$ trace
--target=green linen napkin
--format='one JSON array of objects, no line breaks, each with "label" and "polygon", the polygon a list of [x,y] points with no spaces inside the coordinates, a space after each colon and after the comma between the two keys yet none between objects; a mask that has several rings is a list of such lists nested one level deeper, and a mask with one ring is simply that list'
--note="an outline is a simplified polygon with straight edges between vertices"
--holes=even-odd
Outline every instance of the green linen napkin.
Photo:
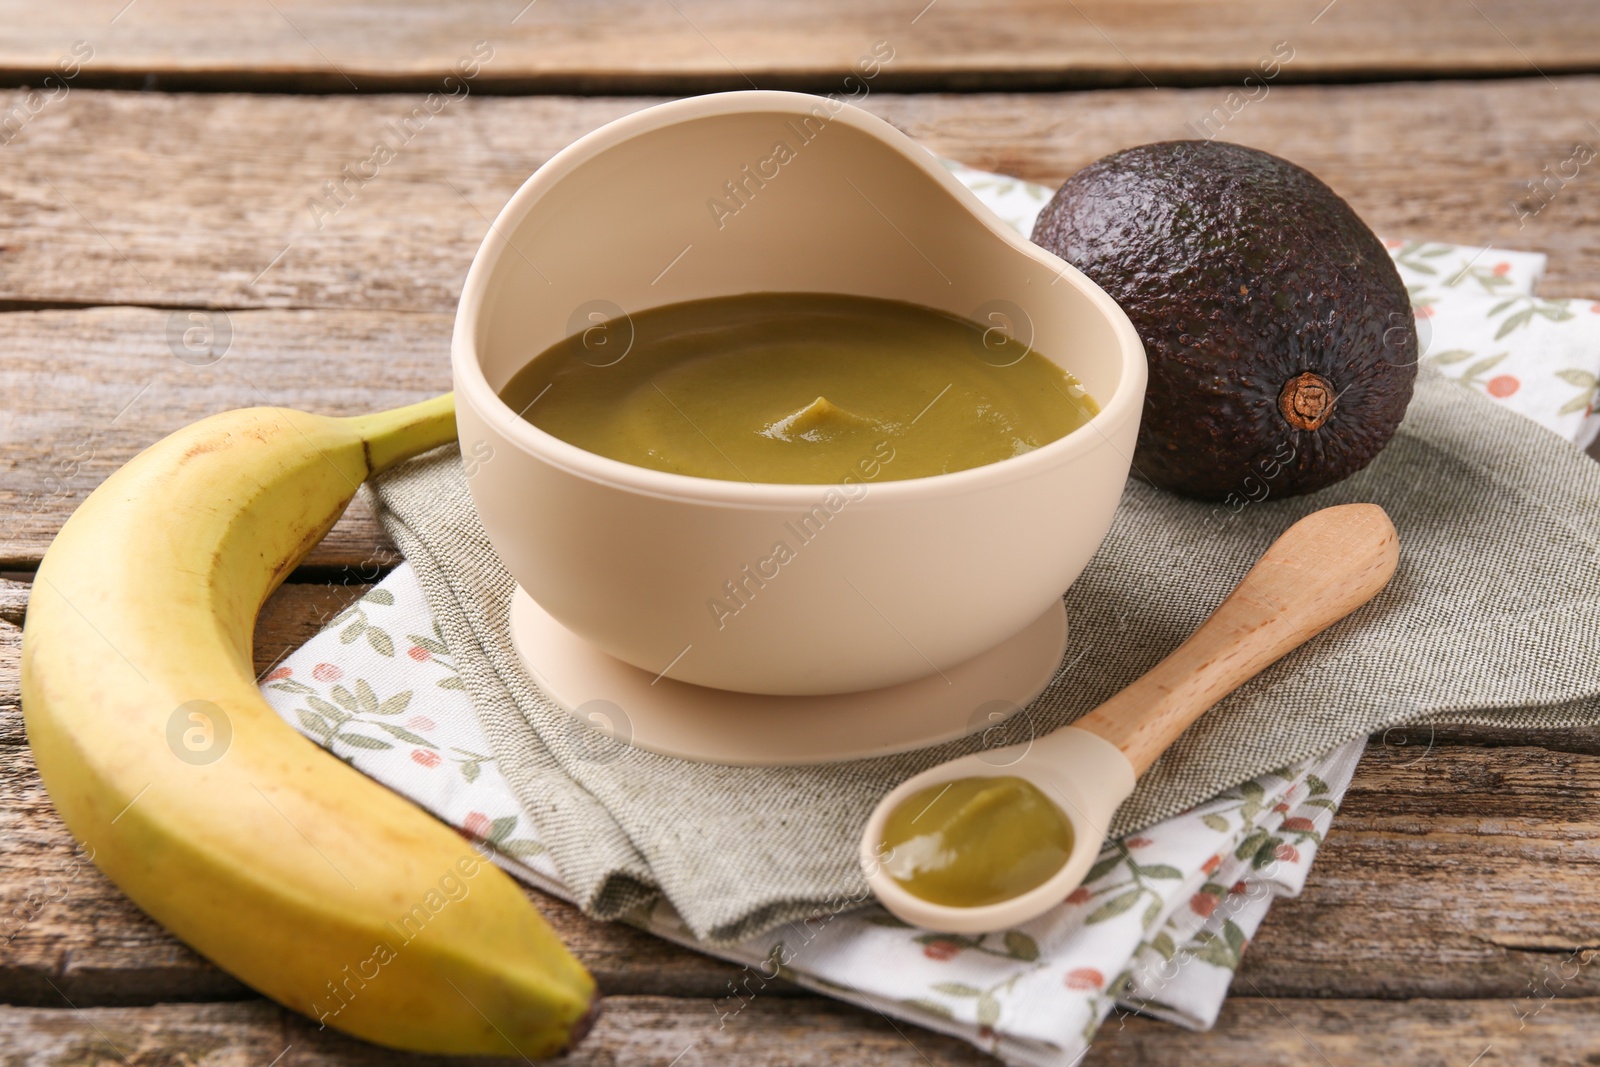
[{"label": "green linen napkin", "polygon": [[[1600,625],[1600,467],[1569,443],[1424,366],[1409,413],[1394,441],[1366,471],[1314,496],[1225,506],[1193,502],[1132,482],[1102,548],[1065,598],[1072,633],[1063,669],[1026,714],[1037,732],[1069,723],[1151,667],[1197,626],[1269,544],[1297,518],[1331,504],[1368,500],[1386,507],[1400,533],[1401,563],[1393,582],[1377,599],[1237,692],[1200,720],[1148,773],[1113,821],[1115,835],[1141,829],[1247,779],[1392,725],[1426,721],[1545,728],[1600,723],[1600,659],[1586,652]],[[542,694],[524,672],[508,639],[506,622],[514,584],[489,545],[470,501],[458,453],[450,447],[420,458],[376,480],[370,502],[417,575],[506,776],[534,819],[568,887],[589,913],[612,918],[664,891],[697,939],[727,944],[821,908],[838,909],[865,898],[854,845],[868,813],[884,792],[921,769],[979,747],[975,738],[885,758],[809,767],[733,768],[692,763],[602,743]]]}]

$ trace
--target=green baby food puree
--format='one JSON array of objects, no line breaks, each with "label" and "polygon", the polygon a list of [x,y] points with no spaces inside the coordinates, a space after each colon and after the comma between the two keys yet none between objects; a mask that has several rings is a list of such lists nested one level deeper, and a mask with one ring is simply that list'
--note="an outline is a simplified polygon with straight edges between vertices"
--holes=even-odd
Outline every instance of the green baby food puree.
[{"label": "green baby food puree", "polygon": [[936,904],[965,907],[979,906],[1008,900],[1044,883],[1065,864],[1073,848],[1073,830],[1064,813],[1033,784],[1016,776],[965,777],[917,791],[896,806],[886,820],[883,836],[885,872],[915,895]]},{"label": "green baby food puree", "polygon": [[700,477],[770,483],[841,483],[846,477],[893,480],[941,474],[1001,461],[1052,442],[1084,424],[1099,409],[1075,379],[1050,359],[998,329],[910,303],[825,293],[756,293],[677,303],[594,323],[534,357],[501,391],[502,399],[530,423],[582,449],[639,466]]}]

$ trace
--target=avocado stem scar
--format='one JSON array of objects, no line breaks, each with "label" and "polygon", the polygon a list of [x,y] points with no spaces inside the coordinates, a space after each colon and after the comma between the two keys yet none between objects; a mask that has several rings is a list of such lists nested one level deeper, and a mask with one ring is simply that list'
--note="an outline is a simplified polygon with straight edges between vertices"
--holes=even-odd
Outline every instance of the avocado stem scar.
[{"label": "avocado stem scar", "polygon": [[1331,415],[1335,405],[1336,394],[1331,381],[1313,372],[1304,372],[1285,383],[1278,399],[1279,410],[1285,420],[1296,429],[1310,432],[1319,429]]}]

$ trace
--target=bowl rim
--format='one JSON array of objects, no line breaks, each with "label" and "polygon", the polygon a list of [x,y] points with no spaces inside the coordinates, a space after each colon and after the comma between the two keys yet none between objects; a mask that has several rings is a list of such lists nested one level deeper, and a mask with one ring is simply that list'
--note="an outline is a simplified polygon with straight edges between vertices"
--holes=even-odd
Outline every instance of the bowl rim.
[{"label": "bowl rim", "polygon": [[886,481],[859,480],[871,490],[851,499],[883,504],[961,494],[1034,477],[1105,445],[1116,448],[1113,431],[1141,412],[1148,371],[1143,344],[1127,315],[1107,293],[1071,264],[1025,238],[976,198],[932,153],[890,123],[847,102],[811,94],[774,90],[742,90],[691,97],[648,107],[612,121],[575,140],[544,163],[514,193],[496,217],[472,261],[459,300],[450,343],[455,393],[495,432],[527,454],[593,482],[677,501],[744,506],[815,505],[820,497],[849,483],[752,483],[655,470],[589,452],[525,421],[490,386],[481,366],[475,335],[489,286],[510,244],[509,236],[546,193],[578,167],[623,142],[661,129],[714,116],[765,112],[809,115],[819,103],[831,110],[831,117],[871,136],[924,171],[998,238],[1046,267],[1085,296],[1107,320],[1117,338],[1121,366],[1120,383],[1095,416],[1068,434],[1025,454],[950,473]]}]

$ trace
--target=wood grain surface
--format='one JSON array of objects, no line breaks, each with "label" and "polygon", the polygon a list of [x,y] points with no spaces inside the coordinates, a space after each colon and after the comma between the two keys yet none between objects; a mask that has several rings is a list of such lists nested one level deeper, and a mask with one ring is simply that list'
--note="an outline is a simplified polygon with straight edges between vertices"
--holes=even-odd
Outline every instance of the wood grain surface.
[{"label": "wood grain surface", "polygon": [[[1416,764],[1417,753],[1373,743],[1302,898],[1277,902],[1235,981],[1234,995],[1300,998],[1502,998],[1508,1006],[1546,995],[1600,995],[1600,973],[1575,953],[1600,942],[1592,888],[1600,874],[1600,851],[1594,844],[1600,816],[1600,756],[1554,758],[1534,745],[1488,753],[1469,745],[1437,749]],[[59,1007],[64,996],[76,1003],[128,1005],[247,998],[250,992],[172,938],[78,857],[39,782],[26,748],[12,741],[0,752],[0,1002]],[[704,997],[726,996],[736,968],[684,951],[627,926],[592,922],[559,900],[529,892],[607,994],[642,993]]]},{"label": "wood grain surface", "polygon": [[[1369,1001],[1344,999],[1283,1001],[1235,996],[1227,1003],[1215,1031],[1197,1034],[1138,1017],[1109,1020],[1082,1063],[1087,1067],[1184,1064],[1188,1067],[1372,1067],[1376,1064],[1403,1064],[1407,1067],[1540,1067],[1591,1062],[1593,1016],[1600,1011],[1599,999],[1554,1000],[1523,1021],[1498,1000]],[[603,1014],[584,1044],[559,1062],[564,1067],[674,1067],[713,1063],[825,1067],[842,1064],[894,1067],[978,1067],[997,1063],[956,1039],[904,1027],[879,1014],[831,1001],[774,998],[754,1001],[733,1024],[719,1030],[710,1002],[671,997],[619,996],[605,998]],[[165,1067],[170,1064],[225,1064],[309,1067],[404,1065],[439,1067],[513,1067],[526,1061],[411,1057],[352,1041],[267,1003],[259,1001],[233,1004],[169,1004],[146,1008],[90,1008],[72,1012],[0,1006],[0,1025],[24,1064],[33,1065],[125,1064],[129,1067]]]},{"label": "wood grain surface", "polygon": [[[419,96],[303,97],[75,92],[32,118],[5,149],[0,186],[0,308],[128,304],[169,308],[377,310],[450,315],[470,261],[495,214],[524,179],[560,148],[608,121],[657,101],[649,99],[469,98],[438,113],[365,185],[348,184],[344,205],[332,212],[325,185],[371,156],[374,140],[421,103]],[[1512,204],[1571,155],[1574,143],[1600,137],[1593,123],[1600,78],[1578,77],[1467,83],[1278,87],[1219,127],[1218,136],[1280,154],[1314,171],[1348,200],[1379,234],[1548,251],[1552,260],[1546,296],[1600,296],[1600,246],[1588,236],[1600,217],[1600,181],[1570,180],[1536,216],[1522,218]],[[1226,91],[1208,89],[1059,94],[870,96],[863,103],[947,158],[1053,185],[1107,152],[1148,141],[1196,136],[1195,126],[1227,104]],[[362,379],[339,376],[347,390]]]},{"label": "wood grain surface", "polygon": [[[1583,948],[1600,944],[1600,915],[1593,907],[1593,886],[1600,883],[1600,730],[1562,732],[1565,752],[1539,747],[1524,736],[1516,744],[1491,729],[1401,730],[1372,740],[1302,898],[1277,902],[1234,982],[1234,997],[1292,1001],[1297,1020],[1305,1002],[1332,999],[1405,1003],[1420,1000],[1491,1001],[1507,1020],[1542,1012],[1553,998],[1600,997],[1600,977]],[[172,938],[80,859],[42,789],[21,736],[14,669],[17,626],[0,621],[0,1002],[46,1008],[74,1005],[129,1006],[254,999],[253,994]],[[732,966],[682,950],[624,925],[592,922],[561,901],[529,892],[609,997],[718,998],[737,974]],[[264,611],[257,634],[257,667],[263,671],[368,587],[298,582],[280,589]],[[1101,1044],[1114,1050],[1144,1031],[1110,1028]],[[813,998],[776,984],[767,990],[773,998]],[[1473,1017],[1486,1026],[1497,1018],[1486,1010]],[[1412,1026],[1398,1013],[1385,1026]]]},{"label": "wood grain surface", "polygon": [[276,0],[270,4],[222,5],[196,0],[97,0],[69,5],[10,0],[0,6],[0,77],[39,84],[81,40],[93,50],[69,85],[128,88],[239,88],[342,93],[435,88],[479,40],[494,50],[468,84],[489,92],[682,93],[759,87],[851,92],[847,79],[878,42],[887,42],[893,55],[872,80],[875,89],[904,90],[1208,84],[1239,81],[1284,41],[1293,54],[1274,77],[1286,81],[1526,74],[1600,70],[1600,12],[1585,0],[1370,0],[989,0],[827,0],[795,5],[766,5],[744,0],[623,0],[581,4],[504,0],[409,4],[401,15],[377,0]]},{"label": "wood grain surface", "polygon": [[[0,418],[4,436],[0,499],[0,567],[33,567],[64,518],[94,485],[138,450],[188,421],[233,406],[266,403],[348,414],[425,398],[449,387],[448,340],[454,299],[490,218],[526,175],[568,141],[650,100],[527,98],[471,99],[437,117],[398,158],[317,230],[306,204],[347,163],[364,157],[372,134],[416,98],[189,96],[81,92],[42,112],[6,147],[0,174],[0,309]],[[1224,134],[1298,160],[1326,178],[1381,233],[1548,251],[1551,263],[1542,294],[1600,297],[1600,181],[1572,181],[1521,227],[1512,203],[1545,168],[1567,158],[1573,141],[1597,136],[1585,109],[1600,92],[1600,77],[1427,85],[1283,87],[1237,114]],[[870,97],[866,104],[946,156],[1051,184],[1115,148],[1176,135],[1221,98],[1214,89],[1071,94]],[[315,567],[370,577],[397,558],[359,504],[307,562]],[[192,327],[217,339],[215,363],[170,339]]]},{"label": "wood grain surface", "polygon": [[[1051,184],[1117,147],[1206,134],[1265,148],[1312,168],[1382,233],[1549,252],[1543,295],[1600,297],[1600,184],[1585,171],[1529,217],[1531,185],[1600,135],[1600,8],[1584,0],[1162,0],[826,1],[787,8],[708,0],[602,3],[314,4],[301,0],[232,6],[182,0],[88,0],[74,6],[0,3],[0,87],[0,110],[0,1005],[0,1062],[23,1064],[444,1064],[358,1044],[277,1009],[176,941],[77,856],[33,769],[19,707],[18,655],[30,573],[67,514],[116,466],[176,427],[226,407],[262,403],[349,414],[422,399],[449,387],[448,340],[456,292],[491,218],[526,175],[575,137],[667,94],[751,85],[849,93],[944,156]],[[1278,902],[1250,948],[1216,1030],[1201,1035],[1137,1018],[1113,1018],[1097,1037],[1088,1065],[1561,1064],[1591,1062],[1600,1043],[1600,986],[1590,950],[1600,945],[1600,729],[1548,734],[1428,726],[1374,736],[1303,896]],[[604,1019],[569,1064],[992,1064],[965,1044],[776,983],[725,1028],[713,1009],[734,968],[530,892],[607,994]],[[257,667],[270,667],[398,559],[359,502],[266,608],[257,631]],[[396,156],[331,214],[311,208],[393,121],[412,113],[480,39],[494,52]],[[870,79],[855,65],[882,40],[894,53]],[[1269,78],[1261,68],[1280,45],[1293,52]]]}]

